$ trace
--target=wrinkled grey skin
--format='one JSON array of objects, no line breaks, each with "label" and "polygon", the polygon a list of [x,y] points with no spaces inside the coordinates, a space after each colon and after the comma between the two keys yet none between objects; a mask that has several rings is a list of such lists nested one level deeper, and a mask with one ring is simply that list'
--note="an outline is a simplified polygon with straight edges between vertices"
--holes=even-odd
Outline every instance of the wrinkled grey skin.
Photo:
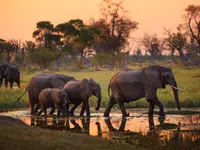
[{"label": "wrinkled grey skin", "polygon": [[61,115],[60,114],[61,111],[63,115],[68,115],[67,108],[66,110],[66,105],[69,105],[69,100],[67,92],[63,89],[53,88],[54,89],[46,88],[41,91],[39,95],[39,101],[41,106],[41,110],[35,115],[40,115],[44,110],[45,117],[47,114],[47,113],[46,109],[50,107],[51,108],[52,108],[49,114],[50,115],[52,115],[56,108],[58,111],[57,116]]},{"label": "wrinkled grey skin", "polygon": [[101,100],[102,98],[101,93],[101,89],[100,85],[93,80],[94,79],[86,80],[88,79],[84,79],[80,81],[69,81],[64,87],[64,88],[67,92],[69,96],[70,102],[72,104],[74,104],[75,105],[71,108],[69,113],[73,116],[75,109],[82,103],[83,103],[82,110],[81,108],[80,116],[83,116],[86,109],[86,115],[89,116],[90,116],[89,102],[88,101],[89,97],[93,95],[97,97],[98,98],[97,105],[95,109],[98,110],[100,109]]},{"label": "wrinkled grey skin", "polygon": [[5,80],[5,86],[7,89],[8,85],[8,81],[10,84],[10,88],[14,87],[13,86],[13,84],[15,81],[20,89],[20,72],[17,66],[8,64],[1,64],[0,67],[0,88],[1,88],[3,81],[4,78]]},{"label": "wrinkled grey skin", "polygon": [[[148,114],[149,116],[153,116],[154,105],[156,105],[160,108],[159,115],[161,116],[165,116],[164,109],[164,108],[161,102],[159,101],[156,93],[158,88],[165,88],[165,85],[169,85],[177,88],[177,84],[174,76],[171,69],[169,68],[153,65],[155,66],[151,66],[141,69],[142,70],[130,71],[118,72],[118,73],[114,75],[110,81],[108,88],[108,92],[110,93],[110,88],[112,91],[112,95],[110,96],[109,103],[104,113],[104,116],[109,116],[110,111],[114,104],[118,103],[120,107],[123,117],[129,116],[130,115],[126,113],[124,106],[124,102],[128,103],[131,101],[135,101],[141,98],[145,97],[147,101],[149,104],[149,110]],[[172,88],[177,106],[180,111],[180,107],[178,95],[178,90],[174,88]]]},{"label": "wrinkled grey skin", "polygon": [[[23,95],[20,96],[17,101],[19,101],[22,96],[28,91],[28,95],[31,106],[31,113],[32,115],[36,113],[40,107],[39,98],[39,94],[43,89],[48,88],[63,88],[65,84],[71,80],[75,80],[75,78],[70,76],[67,76],[59,74],[39,74],[35,76],[31,78],[31,79],[27,85],[26,89]],[[35,107],[36,105],[36,109]]]}]

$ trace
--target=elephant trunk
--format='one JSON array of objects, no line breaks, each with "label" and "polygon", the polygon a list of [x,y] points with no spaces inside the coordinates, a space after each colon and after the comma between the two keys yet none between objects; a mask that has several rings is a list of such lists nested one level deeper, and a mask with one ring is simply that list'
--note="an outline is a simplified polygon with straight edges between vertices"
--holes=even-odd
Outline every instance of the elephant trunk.
[{"label": "elephant trunk", "polygon": [[173,85],[171,85],[173,92],[176,103],[178,110],[180,110],[180,106],[178,94],[178,89],[177,84],[175,79],[174,78]]},{"label": "elephant trunk", "polygon": [[97,97],[98,98],[97,105],[95,109],[95,110],[99,110],[100,108],[102,97],[100,93]]}]

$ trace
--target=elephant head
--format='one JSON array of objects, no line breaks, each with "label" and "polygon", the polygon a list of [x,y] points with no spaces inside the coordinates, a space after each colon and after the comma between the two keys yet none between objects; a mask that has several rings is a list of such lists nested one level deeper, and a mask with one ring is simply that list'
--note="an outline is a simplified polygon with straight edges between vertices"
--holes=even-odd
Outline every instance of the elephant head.
[{"label": "elephant head", "polygon": [[99,110],[100,109],[101,99],[102,101],[101,89],[100,85],[92,79],[90,79],[91,84],[90,82],[92,89],[92,95],[96,96],[98,98],[97,105],[95,109],[95,110]]},{"label": "elephant head", "polygon": [[59,89],[61,90],[60,98],[61,100],[61,105],[65,107],[65,106],[69,104],[70,102],[67,91],[64,90],[64,88]]},{"label": "elephant head", "polygon": [[149,84],[155,88],[165,88],[165,85],[170,85],[172,88],[174,95],[177,106],[177,107],[180,111],[180,106],[179,102],[178,91],[177,83],[173,74],[171,68],[161,67],[163,66],[159,66],[153,65],[155,66],[150,66],[144,69],[145,79],[146,81],[147,79],[148,84]]}]

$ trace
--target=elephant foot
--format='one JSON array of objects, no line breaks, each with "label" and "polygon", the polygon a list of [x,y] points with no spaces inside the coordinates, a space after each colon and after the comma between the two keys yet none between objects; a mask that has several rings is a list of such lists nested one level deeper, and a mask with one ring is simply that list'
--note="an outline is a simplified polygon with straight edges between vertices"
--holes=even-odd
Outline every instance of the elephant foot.
[{"label": "elephant foot", "polygon": [[122,117],[129,117],[130,116],[129,113],[126,113],[124,116],[124,113]]},{"label": "elephant foot", "polygon": [[109,117],[109,114],[108,113],[104,113],[103,117]]},{"label": "elephant foot", "polygon": [[159,116],[164,117],[166,116],[164,112],[162,111],[160,111],[159,114]]}]

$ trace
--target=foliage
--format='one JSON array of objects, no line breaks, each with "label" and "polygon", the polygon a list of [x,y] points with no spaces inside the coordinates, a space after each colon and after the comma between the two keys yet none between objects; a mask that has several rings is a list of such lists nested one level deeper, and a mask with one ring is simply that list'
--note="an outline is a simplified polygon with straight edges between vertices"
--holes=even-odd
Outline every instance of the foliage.
[{"label": "foliage", "polygon": [[191,38],[193,38],[198,45],[198,46],[200,50],[200,5],[189,5],[185,10],[185,12],[184,19],[187,31]]},{"label": "foliage", "polygon": [[164,42],[167,48],[169,48],[171,51],[172,58],[173,60],[175,50],[177,50],[179,53],[180,59],[183,60],[184,60],[184,56],[185,58],[183,51],[184,46],[185,46],[187,41],[186,37],[181,31],[181,26],[177,27],[177,32],[175,33],[171,33],[171,31],[166,29],[165,30],[166,33],[164,33],[168,35],[167,36],[164,40]]},{"label": "foliage", "polygon": [[111,66],[113,68],[115,67],[116,69],[120,69],[120,64],[124,62],[124,54],[120,53],[114,54],[116,53],[109,53],[103,52],[105,53],[101,52],[103,53],[99,53],[95,55],[90,59],[92,64],[95,68],[97,71],[98,69],[98,67],[109,66]]},{"label": "foliage", "polygon": [[53,24],[52,25],[50,21],[41,21],[37,23],[37,25],[36,29],[33,33],[33,38],[37,39],[36,40],[40,45],[46,47],[44,48],[56,49],[56,48],[60,43],[60,36],[57,34],[56,33]]},{"label": "foliage", "polygon": [[56,60],[56,58],[58,54],[57,53],[59,52],[54,52],[51,50],[47,48],[41,47],[37,49],[33,52],[29,52],[29,57],[30,61],[34,64],[36,64],[43,68],[43,69],[47,69],[52,61]]},{"label": "foliage", "polygon": [[127,12],[124,8],[123,5],[123,1],[119,2],[114,2],[111,0],[107,0],[102,2],[101,6],[101,10],[102,16],[99,20],[92,20],[91,26],[96,29],[96,41],[95,46],[98,51],[102,51],[119,52],[125,48],[128,44],[128,40],[130,33],[136,29],[138,24],[136,21],[132,21],[128,15],[127,16]]},{"label": "foliage", "polygon": [[153,35],[145,33],[143,37],[140,42],[141,44],[144,48],[146,52],[146,55],[148,51],[154,59],[155,57],[156,56],[161,54],[161,48],[162,44],[161,46],[161,41],[158,39],[156,34],[151,34]]}]

